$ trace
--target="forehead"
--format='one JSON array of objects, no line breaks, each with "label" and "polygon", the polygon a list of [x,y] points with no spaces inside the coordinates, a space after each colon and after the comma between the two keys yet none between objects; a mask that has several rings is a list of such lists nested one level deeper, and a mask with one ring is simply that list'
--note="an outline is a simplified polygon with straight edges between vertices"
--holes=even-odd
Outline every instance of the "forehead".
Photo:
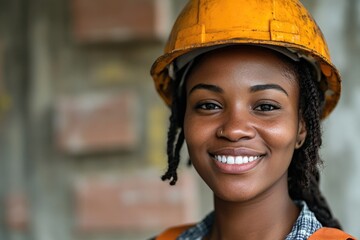
[{"label": "forehead", "polygon": [[194,77],[198,81],[203,81],[206,79],[227,79],[235,74],[238,77],[243,76],[248,74],[254,76],[259,79],[265,79],[269,76],[277,77],[280,79],[286,80],[286,82],[290,82],[299,81],[296,73],[294,61],[278,52],[266,48],[253,46],[232,46],[211,51],[202,55],[195,59],[195,61],[189,73],[186,77],[187,85],[190,78],[192,83]]}]

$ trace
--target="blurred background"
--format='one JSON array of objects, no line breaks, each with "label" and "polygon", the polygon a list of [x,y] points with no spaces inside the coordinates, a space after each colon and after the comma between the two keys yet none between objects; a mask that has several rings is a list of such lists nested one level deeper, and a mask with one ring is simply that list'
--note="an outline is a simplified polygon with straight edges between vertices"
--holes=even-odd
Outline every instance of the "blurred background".
[{"label": "blurred background", "polygon": [[[145,239],[172,225],[201,219],[212,207],[212,195],[193,171],[182,164],[180,174],[180,179],[176,187],[170,187],[159,179],[166,167],[165,152],[168,110],[155,92],[149,70],[154,60],[161,55],[164,43],[177,14],[185,4],[184,0],[0,0],[0,240],[82,240]],[[343,76],[343,95],[337,109],[324,123],[324,141],[322,154],[325,164],[322,174],[322,188],[335,214],[341,221],[345,230],[360,238],[360,158],[357,153],[360,141],[360,0],[303,0],[323,31],[328,43],[333,60]]]}]

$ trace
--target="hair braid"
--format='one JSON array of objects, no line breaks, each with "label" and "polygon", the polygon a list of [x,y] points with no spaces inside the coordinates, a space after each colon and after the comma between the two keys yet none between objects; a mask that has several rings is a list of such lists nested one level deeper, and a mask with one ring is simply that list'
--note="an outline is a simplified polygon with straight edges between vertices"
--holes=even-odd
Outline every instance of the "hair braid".
[{"label": "hair braid", "polygon": [[[168,166],[168,168],[166,172],[162,177],[163,182],[164,181],[166,180],[177,179],[176,167],[175,169],[174,166],[174,148],[175,142],[177,135],[177,129],[174,114],[173,112],[169,118],[170,124],[167,136],[168,136],[167,145]],[[172,180],[170,184],[174,186],[173,180]]]},{"label": "hair braid", "polygon": [[183,125],[184,111],[185,107],[182,100],[183,98],[182,93],[179,97],[178,87],[179,89],[178,82],[173,88],[173,101],[171,107],[171,114],[169,119],[170,123],[168,133],[167,148],[168,164],[168,168],[164,175],[160,178],[164,181],[166,180],[170,180],[170,185],[175,185],[178,179],[177,174],[177,170],[180,160],[180,153],[182,146],[184,142],[184,133],[182,125]]},{"label": "hair braid", "polygon": [[289,169],[289,194],[294,199],[298,199],[305,200],[318,219],[324,226],[331,227],[341,228],[339,222],[333,218],[331,211],[325,199],[320,190],[320,176],[318,166],[323,163],[319,155],[319,150],[322,143],[320,117],[321,107],[320,103],[323,103],[323,96],[316,85],[313,74],[311,73],[309,64],[305,60],[301,61],[297,70],[301,95],[300,98],[300,110],[306,125],[307,131],[307,136],[304,144],[301,149],[295,151],[292,162]]}]

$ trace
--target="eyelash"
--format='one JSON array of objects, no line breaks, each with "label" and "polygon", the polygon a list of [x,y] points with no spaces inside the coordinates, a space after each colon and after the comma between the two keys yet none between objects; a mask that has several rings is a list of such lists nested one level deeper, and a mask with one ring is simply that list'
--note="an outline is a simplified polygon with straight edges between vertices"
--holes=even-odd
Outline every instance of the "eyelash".
[{"label": "eyelash", "polygon": [[198,103],[195,107],[195,109],[204,110],[217,110],[222,108],[217,104],[212,102],[206,102],[204,103]]},{"label": "eyelash", "polygon": [[[272,103],[261,103],[259,104],[255,106],[257,107],[253,108],[255,111],[264,112],[268,112],[280,109],[281,108],[279,105]],[[216,110],[222,109],[222,108],[219,104],[211,102],[202,102],[204,103],[199,103],[195,105],[195,109],[199,110],[203,110],[207,111]]]},{"label": "eyelash", "polygon": [[[267,112],[276,110],[280,109],[280,106],[277,105],[272,103],[262,103],[258,105],[254,108],[254,110],[262,112]],[[262,108],[264,107],[268,108],[266,109]]]}]

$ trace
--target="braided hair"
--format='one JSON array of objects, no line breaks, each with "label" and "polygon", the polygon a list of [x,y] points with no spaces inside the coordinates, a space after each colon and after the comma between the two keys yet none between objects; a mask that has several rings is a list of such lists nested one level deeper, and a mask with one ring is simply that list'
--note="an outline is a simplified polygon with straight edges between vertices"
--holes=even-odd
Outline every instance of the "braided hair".
[{"label": "braided hair", "polygon": [[[307,131],[307,136],[304,143],[301,148],[295,150],[288,171],[288,177],[289,195],[294,200],[304,200],[310,209],[323,226],[341,229],[340,223],[333,217],[329,206],[320,190],[320,179],[319,166],[323,163],[319,155],[319,150],[322,143],[320,118],[321,114],[322,106],[324,102],[324,94],[319,89],[318,83],[314,81],[315,77],[313,67],[305,60],[300,60],[300,62],[290,63],[290,68],[285,69],[292,72],[296,75],[300,89],[300,103],[299,110],[305,123]],[[162,177],[162,181],[169,180],[171,185],[175,185],[178,179],[177,174],[177,170],[180,160],[180,151],[184,141],[184,132],[183,125],[186,101],[185,94],[185,89],[181,89],[179,95],[179,81],[173,81],[173,101],[171,107],[170,124],[168,132],[167,150],[168,162],[168,169]]]},{"label": "braided hair", "polygon": [[320,191],[320,178],[319,167],[323,162],[318,154],[322,143],[322,134],[321,130],[320,117],[324,101],[324,94],[319,89],[318,83],[314,81],[315,77],[309,62],[301,60],[299,64],[294,65],[300,89],[300,110],[306,125],[307,132],[307,136],[303,145],[300,149],[295,150],[288,172],[288,176],[289,194],[292,199],[300,199],[306,201],[311,211],[313,211],[319,221],[325,226],[341,229],[340,223],[333,217],[329,206],[325,198]]}]

